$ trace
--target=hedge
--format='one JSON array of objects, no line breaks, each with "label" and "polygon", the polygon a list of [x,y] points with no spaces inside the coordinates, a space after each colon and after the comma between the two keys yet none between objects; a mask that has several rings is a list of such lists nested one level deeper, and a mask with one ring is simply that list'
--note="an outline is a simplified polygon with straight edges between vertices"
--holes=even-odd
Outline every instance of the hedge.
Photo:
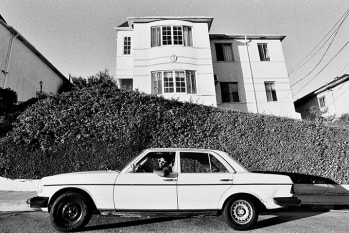
[{"label": "hedge", "polygon": [[18,117],[13,129],[6,137],[0,139],[0,175],[18,178],[36,178],[66,172],[102,169],[121,169],[126,162],[145,148],[158,147],[183,147],[216,149],[228,152],[235,159],[251,170],[265,171],[294,172],[325,177],[340,183],[349,183],[348,157],[349,151],[349,130],[345,128],[328,126],[318,123],[235,111],[188,103],[184,103],[138,92],[129,92],[112,87],[95,86],[76,90],[41,100],[27,109]]}]

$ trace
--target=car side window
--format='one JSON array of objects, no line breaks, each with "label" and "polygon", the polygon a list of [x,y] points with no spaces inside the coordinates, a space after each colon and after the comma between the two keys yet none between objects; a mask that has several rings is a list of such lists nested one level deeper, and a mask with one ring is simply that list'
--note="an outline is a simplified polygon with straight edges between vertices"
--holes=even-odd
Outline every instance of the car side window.
[{"label": "car side window", "polygon": [[172,168],[174,163],[175,157],[175,152],[150,152],[134,165],[133,172],[142,173],[152,173],[156,171],[164,171],[164,176],[167,175],[172,172]]},{"label": "car side window", "polygon": [[228,172],[224,165],[219,162],[217,158],[216,158],[210,154],[206,153],[188,152],[181,152],[180,154],[180,158],[181,172],[184,173],[211,173],[224,172]]},{"label": "car side window", "polygon": [[215,173],[224,173],[229,172],[225,166],[214,156],[210,154],[210,159],[212,172]]}]

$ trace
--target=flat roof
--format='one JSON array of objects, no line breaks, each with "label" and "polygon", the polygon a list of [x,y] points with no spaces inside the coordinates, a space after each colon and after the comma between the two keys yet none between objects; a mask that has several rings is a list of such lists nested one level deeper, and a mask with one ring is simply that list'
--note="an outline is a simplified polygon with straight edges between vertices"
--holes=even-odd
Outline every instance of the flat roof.
[{"label": "flat roof", "polygon": [[213,17],[203,16],[148,16],[144,17],[128,17],[127,20],[127,25],[126,22],[116,27],[116,29],[121,28],[128,27],[132,28],[134,23],[147,23],[165,20],[179,20],[191,22],[196,23],[206,23],[208,24],[208,28],[210,29],[213,21]]},{"label": "flat roof", "polygon": [[270,40],[271,39],[283,41],[286,37],[285,35],[265,34],[210,34],[210,39],[249,39],[262,39],[260,40],[266,39]]}]

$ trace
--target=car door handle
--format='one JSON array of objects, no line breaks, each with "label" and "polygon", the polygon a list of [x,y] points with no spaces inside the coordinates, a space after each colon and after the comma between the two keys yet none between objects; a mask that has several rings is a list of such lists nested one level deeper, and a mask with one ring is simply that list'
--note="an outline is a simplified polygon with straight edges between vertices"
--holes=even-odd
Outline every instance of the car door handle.
[{"label": "car door handle", "polygon": [[164,179],[164,181],[177,181],[177,178],[166,178],[168,179]]},{"label": "car door handle", "polygon": [[233,181],[233,179],[220,179],[220,181],[226,182]]}]

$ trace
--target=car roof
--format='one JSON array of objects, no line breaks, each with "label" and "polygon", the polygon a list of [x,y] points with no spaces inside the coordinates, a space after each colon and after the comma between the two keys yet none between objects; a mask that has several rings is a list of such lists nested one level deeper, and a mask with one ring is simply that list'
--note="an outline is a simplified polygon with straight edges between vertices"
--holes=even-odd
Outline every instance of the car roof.
[{"label": "car roof", "polygon": [[146,151],[184,151],[188,152],[186,151],[193,152],[206,152],[211,151],[220,152],[217,150],[210,149],[194,148],[148,148],[150,149],[146,149]]}]

